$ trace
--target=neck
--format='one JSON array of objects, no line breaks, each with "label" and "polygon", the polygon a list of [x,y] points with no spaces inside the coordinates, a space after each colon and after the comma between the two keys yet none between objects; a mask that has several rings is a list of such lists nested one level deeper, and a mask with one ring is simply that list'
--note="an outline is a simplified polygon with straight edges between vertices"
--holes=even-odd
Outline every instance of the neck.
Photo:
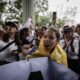
[{"label": "neck", "polygon": [[55,47],[53,47],[52,48],[44,49],[50,54],[51,54]]}]

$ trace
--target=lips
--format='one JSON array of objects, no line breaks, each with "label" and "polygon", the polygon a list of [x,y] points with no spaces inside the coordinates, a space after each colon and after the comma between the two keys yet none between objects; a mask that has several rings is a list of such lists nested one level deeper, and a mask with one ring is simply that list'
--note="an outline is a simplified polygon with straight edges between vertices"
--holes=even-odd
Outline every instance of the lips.
[{"label": "lips", "polygon": [[50,45],[49,42],[45,42],[44,44],[46,48],[47,46],[47,48],[51,46]]}]

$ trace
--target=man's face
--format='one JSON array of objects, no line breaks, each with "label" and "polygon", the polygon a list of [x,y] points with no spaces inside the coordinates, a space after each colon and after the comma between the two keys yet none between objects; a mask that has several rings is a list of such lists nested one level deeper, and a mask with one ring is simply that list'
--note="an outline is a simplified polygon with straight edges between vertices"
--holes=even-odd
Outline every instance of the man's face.
[{"label": "man's face", "polygon": [[15,28],[11,28],[10,33],[16,33],[17,31],[18,30],[14,27]]}]

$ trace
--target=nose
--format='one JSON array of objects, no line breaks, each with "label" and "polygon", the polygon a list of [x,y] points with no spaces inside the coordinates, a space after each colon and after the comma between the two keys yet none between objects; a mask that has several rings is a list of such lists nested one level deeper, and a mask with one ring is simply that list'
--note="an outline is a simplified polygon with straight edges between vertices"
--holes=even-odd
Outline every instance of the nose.
[{"label": "nose", "polygon": [[46,37],[45,40],[48,41],[49,41],[49,37]]}]

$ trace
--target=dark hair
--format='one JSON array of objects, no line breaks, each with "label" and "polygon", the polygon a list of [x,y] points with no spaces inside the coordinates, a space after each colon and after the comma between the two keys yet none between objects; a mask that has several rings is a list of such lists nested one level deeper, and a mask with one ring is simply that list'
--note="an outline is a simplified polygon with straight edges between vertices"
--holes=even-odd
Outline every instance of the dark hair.
[{"label": "dark hair", "polygon": [[15,27],[17,29],[18,31],[18,29],[17,25],[13,22],[12,22],[8,21],[10,22],[5,22],[5,27],[8,26],[11,28]]},{"label": "dark hair", "polygon": [[20,38],[21,40],[24,36],[24,33],[29,31],[29,29],[28,28],[24,28],[20,30],[19,33]]},{"label": "dark hair", "polygon": [[80,27],[80,24],[77,24],[76,28]]},{"label": "dark hair", "polygon": [[46,30],[47,28],[47,27],[43,25],[41,28],[42,31],[43,29]]},{"label": "dark hair", "polygon": [[8,42],[9,40],[9,34],[7,33],[5,33],[2,38],[2,39],[4,42]]},{"label": "dark hair", "polygon": [[24,38],[24,33],[29,31],[29,29],[28,28],[24,28],[20,30],[19,33],[19,37],[22,42],[22,44],[29,44],[30,42],[26,40],[25,36]]},{"label": "dark hair", "polygon": [[63,27],[63,30],[69,27],[70,26],[66,25]]},{"label": "dark hair", "polygon": [[21,43],[19,36],[19,33],[17,31],[14,37],[15,44],[18,46],[22,44]]},{"label": "dark hair", "polygon": [[64,26],[63,31],[64,33],[73,32],[73,31],[72,27],[66,26]]}]

